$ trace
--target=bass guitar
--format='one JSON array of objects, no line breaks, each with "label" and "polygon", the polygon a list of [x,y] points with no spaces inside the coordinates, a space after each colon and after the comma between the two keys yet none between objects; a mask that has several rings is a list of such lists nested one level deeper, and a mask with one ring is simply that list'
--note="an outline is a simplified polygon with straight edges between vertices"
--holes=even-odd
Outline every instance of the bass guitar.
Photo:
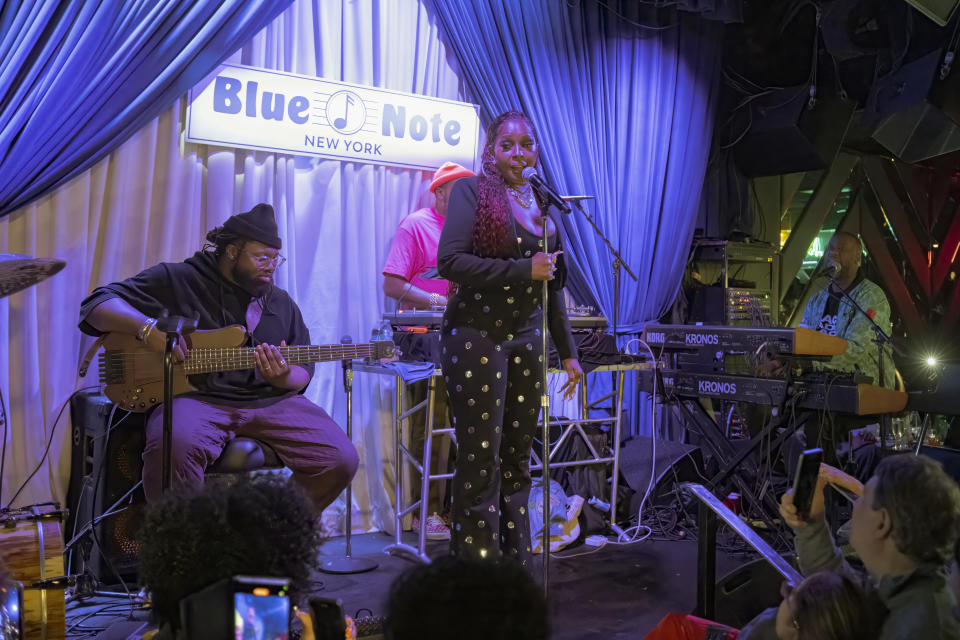
[{"label": "bass guitar", "polygon": [[[105,386],[104,394],[122,409],[133,412],[146,412],[163,401],[163,356],[132,336],[113,333],[104,336],[99,366],[100,380]],[[173,396],[197,390],[188,380],[188,376],[256,368],[255,348],[241,346],[246,338],[246,329],[238,324],[220,329],[193,332],[184,336],[187,346],[183,363],[174,363],[173,378]],[[393,357],[394,344],[388,340],[363,344],[299,345],[277,347],[285,360],[291,365],[365,358],[378,359]]]}]

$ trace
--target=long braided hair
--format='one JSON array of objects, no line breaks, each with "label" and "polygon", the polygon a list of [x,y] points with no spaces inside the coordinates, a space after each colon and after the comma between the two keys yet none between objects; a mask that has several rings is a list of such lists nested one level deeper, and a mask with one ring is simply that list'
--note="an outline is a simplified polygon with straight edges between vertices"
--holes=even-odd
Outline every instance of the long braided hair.
[{"label": "long braided hair", "polygon": [[[508,226],[512,213],[507,193],[505,181],[497,168],[494,153],[494,147],[501,126],[508,121],[518,120],[524,122],[539,147],[539,138],[532,120],[521,111],[511,110],[498,115],[488,126],[486,132],[486,140],[482,156],[482,174],[478,180],[478,193],[477,208],[473,231],[473,250],[477,255],[485,257],[507,257],[510,251]],[[538,199],[538,203],[545,212],[544,206]]]}]

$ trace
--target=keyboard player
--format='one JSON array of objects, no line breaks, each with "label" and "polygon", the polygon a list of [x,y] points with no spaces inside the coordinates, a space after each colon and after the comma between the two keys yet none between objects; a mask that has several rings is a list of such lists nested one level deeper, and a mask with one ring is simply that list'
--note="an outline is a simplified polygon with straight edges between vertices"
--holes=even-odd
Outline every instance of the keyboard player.
[{"label": "keyboard player", "polygon": [[[838,269],[830,280],[812,296],[806,306],[800,325],[847,341],[846,353],[815,363],[815,368],[827,371],[859,373],[871,377],[875,384],[890,388],[894,387],[895,365],[889,353],[884,355],[884,381],[879,381],[878,349],[874,341],[875,333],[868,319],[859,312],[841,292],[845,292],[889,335],[891,330],[890,305],[883,291],[878,285],[864,277],[861,269],[862,247],[857,235],[839,230],[830,240],[825,251],[825,265]],[[805,428],[806,447],[822,446],[831,460],[839,442],[846,441],[850,430],[876,421],[876,417],[868,418],[837,414],[809,420]],[[876,448],[869,443],[854,452],[854,473],[861,478],[869,477],[876,462]]]},{"label": "keyboard player", "polygon": [[856,372],[870,376],[876,384],[892,388],[894,379],[894,364],[889,354],[885,355],[885,381],[879,381],[878,350],[874,341],[875,333],[868,319],[855,309],[841,291],[846,292],[889,336],[891,329],[890,306],[882,288],[864,277],[861,270],[862,252],[859,238],[850,232],[838,231],[831,239],[825,251],[825,263],[829,266],[836,265],[839,269],[831,280],[811,297],[806,306],[800,326],[845,339],[848,344],[846,352],[829,360],[816,363],[816,367],[829,370]]}]

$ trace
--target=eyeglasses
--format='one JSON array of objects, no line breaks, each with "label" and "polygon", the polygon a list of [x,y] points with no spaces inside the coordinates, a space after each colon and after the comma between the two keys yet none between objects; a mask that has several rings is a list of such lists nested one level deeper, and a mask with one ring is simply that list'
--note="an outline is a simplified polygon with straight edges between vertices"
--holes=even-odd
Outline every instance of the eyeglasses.
[{"label": "eyeglasses", "polygon": [[247,253],[255,265],[259,267],[269,267],[267,266],[278,268],[286,262],[286,258],[282,255],[278,254],[275,256],[259,255]]}]

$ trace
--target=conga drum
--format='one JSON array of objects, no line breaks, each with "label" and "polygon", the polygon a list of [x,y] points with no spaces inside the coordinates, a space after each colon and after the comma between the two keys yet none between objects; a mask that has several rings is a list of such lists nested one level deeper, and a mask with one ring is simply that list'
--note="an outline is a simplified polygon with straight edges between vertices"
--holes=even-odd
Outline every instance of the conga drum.
[{"label": "conga drum", "polygon": [[63,588],[40,588],[33,586],[37,583],[64,575],[62,524],[66,514],[57,503],[46,503],[0,512],[0,555],[9,574],[24,585],[24,606],[23,617],[25,637],[43,640],[65,640],[65,600]]}]

